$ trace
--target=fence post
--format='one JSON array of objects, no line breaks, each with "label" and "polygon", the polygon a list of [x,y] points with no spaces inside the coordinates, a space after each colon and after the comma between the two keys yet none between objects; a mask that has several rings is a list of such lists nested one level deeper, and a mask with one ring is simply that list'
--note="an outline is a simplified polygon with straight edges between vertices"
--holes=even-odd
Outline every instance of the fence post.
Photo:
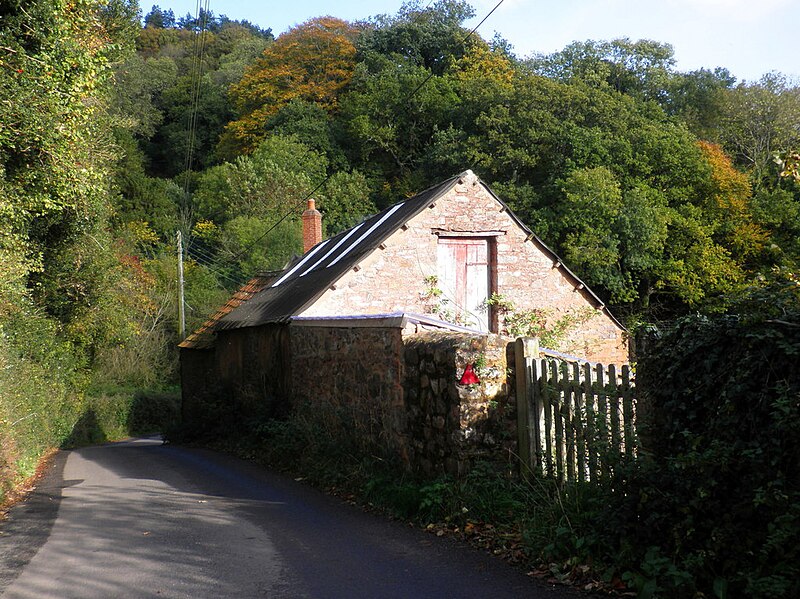
[{"label": "fence post", "polygon": [[624,435],[625,453],[628,458],[633,458],[635,451],[635,418],[633,404],[633,395],[631,387],[631,376],[629,364],[622,365],[621,374],[622,380],[621,384],[622,388],[624,427]]},{"label": "fence post", "polygon": [[517,409],[518,452],[521,462],[521,474],[526,480],[537,465],[536,454],[539,445],[534,445],[534,441],[538,442],[538,419],[534,419],[531,407],[534,387],[537,381],[537,360],[539,352],[538,338],[517,338],[515,346],[516,391]]},{"label": "fence post", "polygon": [[583,387],[581,379],[581,370],[579,365],[574,363],[572,369],[574,409],[573,414],[573,420],[575,428],[575,448],[577,475],[577,481],[584,482],[587,478],[586,441],[585,437],[586,427],[586,400],[583,393]]},{"label": "fence post", "polygon": [[566,443],[564,409],[565,402],[564,399],[565,391],[568,395],[569,389],[565,385],[565,378],[566,368],[561,366],[566,364],[560,361],[556,362],[554,361],[551,365],[552,379],[553,387],[555,391],[553,397],[555,404],[553,409],[554,419],[555,445],[555,461],[556,479],[560,482],[564,482],[568,479],[565,466],[566,460]]},{"label": "fence post", "polygon": [[586,418],[586,429],[584,434],[587,453],[588,455],[588,479],[593,482],[596,482],[598,475],[598,456],[597,452],[598,448],[598,433],[597,410],[595,406],[595,394],[593,384],[593,374],[591,365],[588,362],[583,365],[583,382],[585,402]]},{"label": "fence post", "polygon": [[553,362],[544,358],[539,361],[541,377],[541,383],[538,389],[540,395],[537,400],[541,405],[540,417],[544,432],[543,436],[544,442],[539,446],[543,454],[544,471],[547,476],[556,477],[554,462],[556,444],[555,443],[554,423],[555,419],[553,403],[558,394],[553,385],[557,378],[552,375]]},{"label": "fence post", "polygon": [[595,369],[595,386],[597,398],[597,413],[596,420],[599,428],[598,435],[599,448],[600,452],[599,457],[599,475],[607,478],[610,474],[608,459],[610,454],[609,449],[611,445],[610,430],[610,418],[608,412],[608,404],[606,399],[605,376],[604,368],[602,364],[596,364]]},{"label": "fence post", "polygon": [[619,392],[619,384],[616,371],[616,365],[612,363],[608,365],[608,388],[607,400],[609,405],[611,436],[612,451],[611,455],[618,459],[622,454],[622,440],[621,419],[620,414],[621,408],[621,404]]}]

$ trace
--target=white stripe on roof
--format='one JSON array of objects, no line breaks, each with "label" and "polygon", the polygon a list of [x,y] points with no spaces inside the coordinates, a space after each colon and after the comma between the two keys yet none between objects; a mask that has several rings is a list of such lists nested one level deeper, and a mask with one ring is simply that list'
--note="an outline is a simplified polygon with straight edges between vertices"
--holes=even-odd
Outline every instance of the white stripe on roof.
[{"label": "white stripe on roof", "polygon": [[349,246],[328,265],[333,266],[344,257],[362,241],[367,237],[401,207],[403,206],[404,202],[401,202],[393,207],[380,219],[375,223],[353,243]]},{"label": "white stripe on roof", "polygon": [[332,248],[323,256],[307,269],[299,276],[303,277],[315,268],[326,259],[333,253],[359,229],[363,226],[364,223],[360,223],[360,224],[353,228]]},{"label": "white stripe on roof", "polygon": [[271,287],[276,287],[279,285],[294,273],[301,267],[330,241],[326,240],[319,244],[311,251],[296,265],[289,271],[274,283]]}]

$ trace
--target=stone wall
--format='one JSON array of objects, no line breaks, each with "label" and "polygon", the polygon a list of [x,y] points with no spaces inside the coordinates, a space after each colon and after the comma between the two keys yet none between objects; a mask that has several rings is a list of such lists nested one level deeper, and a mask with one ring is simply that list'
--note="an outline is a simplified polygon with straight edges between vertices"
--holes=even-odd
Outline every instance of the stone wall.
[{"label": "stone wall", "polygon": [[257,413],[269,415],[281,414],[287,411],[286,402],[282,400],[287,397],[292,386],[288,328],[283,325],[271,324],[255,327],[220,331],[217,338],[215,356],[215,363],[219,389],[229,398],[233,409],[243,413]]},{"label": "stone wall", "polygon": [[[185,358],[191,350],[182,352],[185,409],[194,405],[188,392],[203,393],[203,382],[217,378],[217,387],[234,410],[269,415],[288,414],[292,406],[305,408],[303,413],[317,418],[317,424],[357,442],[358,447],[399,460],[410,470],[430,475],[464,473],[477,460],[499,461],[515,469],[517,441],[513,341],[505,336],[449,332],[424,332],[413,334],[399,326],[376,326],[365,321],[360,326],[321,325],[295,323],[242,329],[221,334],[215,352],[206,352],[193,362]],[[460,379],[468,363],[474,365],[481,382],[473,385],[460,385]]]},{"label": "stone wall", "polygon": [[[509,461],[516,448],[515,400],[508,383],[508,366],[509,339],[493,335],[442,333],[426,333],[407,335],[398,327],[364,327],[304,326],[293,324],[289,326],[292,363],[292,405],[311,406],[327,429],[348,426],[342,434],[355,435],[360,446],[373,448],[405,464],[409,469],[427,474],[465,472],[476,459]],[[466,364],[477,364],[481,383],[473,385],[459,385]]]},{"label": "stone wall", "polygon": [[[405,380],[404,387],[411,447],[409,453],[411,467],[426,474],[446,472],[456,474],[465,472],[476,459],[509,462],[516,448],[516,412],[513,391],[509,386],[508,363],[513,364],[513,354],[509,355],[510,340],[494,335],[470,335],[447,333],[428,333],[406,337],[404,341]],[[476,365],[480,383],[472,385],[460,385],[459,381],[468,363]]]},{"label": "stone wall", "polygon": [[304,326],[292,324],[290,328],[290,348],[292,359],[292,375],[290,401],[297,406],[311,406],[325,421],[325,427],[353,427],[346,433],[360,436],[359,445],[381,447],[408,464],[407,448],[409,443],[403,391],[404,364],[402,360],[402,329],[395,327],[360,327]]}]

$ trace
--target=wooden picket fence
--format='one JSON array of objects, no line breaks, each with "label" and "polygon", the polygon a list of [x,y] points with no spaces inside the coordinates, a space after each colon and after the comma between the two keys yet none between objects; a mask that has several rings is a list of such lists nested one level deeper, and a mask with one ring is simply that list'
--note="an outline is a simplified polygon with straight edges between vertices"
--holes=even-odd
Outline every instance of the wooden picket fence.
[{"label": "wooden picket fence", "polygon": [[618,373],[615,365],[608,365],[572,362],[545,355],[541,357],[536,339],[518,339],[515,348],[518,418],[519,451],[525,473],[549,476],[561,481],[596,481],[608,475],[624,460],[633,458],[636,454],[636,388],[628,365],[623,365]]}]

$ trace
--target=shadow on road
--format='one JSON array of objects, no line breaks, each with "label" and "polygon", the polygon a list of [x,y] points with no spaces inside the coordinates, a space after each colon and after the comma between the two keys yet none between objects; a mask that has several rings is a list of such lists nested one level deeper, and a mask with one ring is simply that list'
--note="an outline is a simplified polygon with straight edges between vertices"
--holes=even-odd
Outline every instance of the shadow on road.
[{"label": "shadow on road", "polygon": [[[40,532],[48,541],[9,590],[8,598],[59,597],[282,597],[458,598],[479,597],[507,598],[574,597],[570,591],[547,589],[494,558],[444,538],[439,538],[372,515],[262,468],[215,452],[164,445],[155,437],[64,452],[59,456],[61,472],[54,470],[37,492],[37,501],[60,513],[55,527]],[[14,520],[28,519],[31,514],[19,514]]]},{"label": "shadow on road", "polygon": [[10,510],[7,519],[0,523],[0,595],[30,561],[39,549],[47,540],[57,515],[62,495],[62,489],[78,481],[65,481],[62,476],[67,455],[63,452],[56,455],[47,473],[35,490],[27,499]]}]

